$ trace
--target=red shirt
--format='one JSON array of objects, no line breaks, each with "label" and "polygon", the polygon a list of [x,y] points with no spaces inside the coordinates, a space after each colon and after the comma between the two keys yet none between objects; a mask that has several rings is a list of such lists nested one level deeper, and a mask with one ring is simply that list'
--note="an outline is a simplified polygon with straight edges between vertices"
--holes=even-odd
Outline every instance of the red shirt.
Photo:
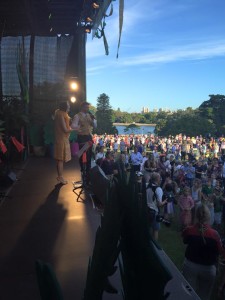
[{"label": "red shirt", "polygon": [[185,257],[192,262],[203,265],[212,265],[217,263],[218,258],[219,254],[223,255],[225,259],[225,249],[224,249],[219,235],[217,231],[211,228],[209,224],[203,224],[203,229],[201,233],[201,225],[198,223],[194,225],[185,228],[182,234],[184,244],[188,244],[185,253]]}]

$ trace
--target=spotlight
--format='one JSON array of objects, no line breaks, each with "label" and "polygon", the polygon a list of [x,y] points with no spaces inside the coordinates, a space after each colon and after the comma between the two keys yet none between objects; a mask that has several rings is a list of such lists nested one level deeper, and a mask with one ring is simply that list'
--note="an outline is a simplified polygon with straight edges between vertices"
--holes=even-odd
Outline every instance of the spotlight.
[{"label": "spotlight", "polygon": [[71,102],[74,103],[76,102],[76,97],[75,96],[71,96],[70,99]]},{"label": "spotlight", "polygon": [[85,32],[87,33],[91,33],[91,27],[92,29],[91,25],[86,25],[85,28]]},{"label": "spotlight", "polygon": [[70,82],[70,90],[77,90],[78,89],[78,85],[77,81],[73,80]]},{"label": "spotlight", "polygon": [[99,7],[99,5],[95,2],[94,1],[92,5],[94,9],[98,9]]}]

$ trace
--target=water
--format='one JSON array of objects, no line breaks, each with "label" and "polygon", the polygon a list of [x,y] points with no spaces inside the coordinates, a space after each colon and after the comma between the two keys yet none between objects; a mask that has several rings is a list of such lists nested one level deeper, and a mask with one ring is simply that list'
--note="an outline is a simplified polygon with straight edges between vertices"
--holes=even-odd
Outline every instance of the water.
[{"label": "water", "polygon": [[127,127],[123,125],[119,125],[115,123],[114,125],[117,129],[118,130],[118,134],[133,134],[131,133],[138,134],[150,134],[154,133],[155,126],[153,125],[147,125],[141,124],[137,125],[140,127],[138,129],[132,130],[131,129],[128,131],[127,132],[123,130]]}]

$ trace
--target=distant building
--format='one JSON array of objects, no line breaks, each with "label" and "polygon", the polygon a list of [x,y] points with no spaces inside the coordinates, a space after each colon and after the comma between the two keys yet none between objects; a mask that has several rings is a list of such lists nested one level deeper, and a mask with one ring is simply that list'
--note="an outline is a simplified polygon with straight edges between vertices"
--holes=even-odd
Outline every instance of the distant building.
[{"label": "distant building", "polygon": [[142,113],[149,113],[149,108],[145,107],[142,108]]},{"label": "distant building", "polygon": [[158,112],[168,112],[171,111],[167,108],[159,108]]}]

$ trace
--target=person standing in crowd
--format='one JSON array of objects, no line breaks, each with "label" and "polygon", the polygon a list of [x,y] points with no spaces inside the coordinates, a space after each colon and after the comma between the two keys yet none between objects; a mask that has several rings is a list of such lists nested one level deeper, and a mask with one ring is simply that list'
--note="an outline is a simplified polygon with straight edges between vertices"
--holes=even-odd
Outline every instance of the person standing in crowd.
[{"label": "person standing in crowd", "polygon": [[197,207],[197,206],[201,204],[202,192],[202,186],[201,181],[202,180],[194,178],[193,184],[191,188],[191,195],[194,202],[194,206],[192,210],[192,223],[194,223],[195,212]]},{"label": "person standing in crowd", "polygon": [[96,164],[100,165],[104,158],[105,158],[104,147],[105,146],[100,146],[99,150],[95,157],[95,160]]},{"label": "person standing in crowd", "polygon": [[165,163],[166,159],[165,155],[161,155],[159,159],[157,167],[160,174],[164,183],[165,180],[166,174],[166,167]]},{"label": "person standing in crowd", "polygon": [[164,188],[163,191],[163,200],[167,200],[167,204],[164,207],[164,215],[165,219],[169,220],[171,222],[174,216],[174,204],[176,200],[175,199],[174,187],[172,183],[172,179],[170,182],[168,179],[168,183],[166,183]]},{"label": "person standing in crowd", "polygon": [[178,202],[178,204],[180,208],[180,219],[182,228],[184,228],[190,225],[191,225],[192,219],[192,212],[191,214],[192,209],[194,206],[194,202],[190,194],[190,188],[187,186],[185,186],[183,190],[183,192],[180,196]]},{"label": "person standing in crowd", "polygon": [[194,168],[191,162],[185,162],[183,169],[185,176],[186,181],[188,186],[191,187],[192,187],[194,178],[195,178],[195,166]]},{"label": "person standing in crowd", "polygon": [[155,146],[152,152],[153,157],[156,163],[158,163],[160,156],[157,150],[157,146],[156,148]]},{"label": "person standing in crowd", "polygon": [[161,178],[159,173],[155,172],[152,175],[146,190],[146,194],[148,210],[148,215],[150,226],[152,230],[152,235],[155,240],[158,240],[158,235],[160,227],[160,223],[157,220],[157,215],[159,214],[160,208],[167,204],[167,200],[162,201],[163,195],[163,191],[161,187],[160,186],[161,182]]},{"label": "person standing in crowd", "polygon": [[143,158],[140,169],[141,172],[144,173],[144,165],[145,163],[148,159],[149,154],[148,154],[145,152],[143,152],[142,155]]},{"label": "person standing in crowd", "polygon": [[212,199],[213,197],[214,207],[214,228],[220,233],[222,233],[221,226],[222,220],[222,216],[223,206],[225,203],[225,198],[223,194],[223,190],[221,188],[219,184],[217,184],[213,190]]},{"label": "person standing in crowd", "polygon": [[222,156],[223,155],[225,155],[225,142],[224,138],[221,142],[221,146],[220,147]]},{"label": "person standing in crowd", "polygon": [[184,140],[181,145],[181,160],[185,160],[186,159],[187,149],[187,142],[188,141]]},{"label": "person standing in crowd", "polygon": [[157,165],[154,159],[153,155],[148,154],[148,159],[144,162],[143,169],[144,169],[143,171],[146,182],[149,182],[152,173],[157,171]]},{"label": "person standing in crowd", "polygon": [[214,221],[214,205],[213,196],[212,198],[213,192],[212,179],[210,178],[208,178],[206,183],[202,185],[202,202],[208,206],[210,212],[211,218],[210,225],[213,225]]},{"label": "person standing in crowd", "polygon": [[86,174],[83,174],[84,172],[84,165],[83,167],[82,155],[79,160],[81,171],[82,174],[85,175],[85,178],[83,178],[86,184],[90,183],[89,182],[89,172],[91,167],[92,147],[92,133],[93,127],[97,127],[97,122],[94,116],[89,112],[90,103],[86,102],[82,102],[80,108],[80,112],[74,116],[71,126],[73,128],[79,128],[77,139],[77,141],[79,145],[79,149],[80,149],[87,143],[89,143],[89,147],[86,151],[87,162],[86,165]]},{"label": "person standing in crowd", "polygon": [[225,160],[223,156],[222,166],[221,175],[223,183],[223,187],[225,190]]},{"label": "person standing in crowd", "polygon": [[138,149],[135,145],[134,150],[135,151],[131,153],[130,159],[132,167],[132,171],[137,172],[135,171],[140,171],[141,164],[143,160],[143,158],[140,152],[138,152]]},{"label": "person standing in crowd", "polygon": [[119,145],[117,140],[115,140],[113,146],[113,150],[116,154],[117,153]]},{"label": "person standing in crowd", "polygon": [[[116,175],[122,179],[123,178],[128,178],[126,177],[127,173],[126,158],[124,153],[120,153],[116,161],[115,162],[115,168],[114,170],[115,174],[113,175]],[[117,170],[118,172],[115,171]]]},{"label": "person standing in crowd", "polygon": [[126,144],[123,138],[122,138],[120,142],[120,151],[121,153],[125,153],[126,149]]},{"label": "person standing in crowd", "polygon": [[110,151],[107,151],[105,155],[105,159],[102,161],[101,166],[100,166],[103,171],[105,174],[109,179],[113,177],[113,175],[117,175],[118,173],[117,165],[116,164],[114,160],[114,152]]},{"label": "person standing in crowd", "polygon": [[[70,126],[70,118],[68,114],[70,108],[69,103],[65,101],[66,102],[61,102],[59,105],[59,110],[58,108],[55,112],[54,121],[54,131],[55,135],[54,146],[54,157],[56,161],[57,171],[57,179],[60,183],[64,185],[68,183],[64,178],[63,176],[63,172],[64,162],[67,162],[71,160],[71,152],[69,140],[69,136],[72,129]],[[78,129],[78,127],[74,127],[74,129]]]},{"label": "person standing in crowd", "polygon": [[195,291],[199,296],[201,300],[210,300],[214,285],[216,277],[216,265],[218,261],[219,253],[225,258],[225,252],[220,239],[218,232],[210,227],[210,213],[208,207],[205,205],[199,205],[196,209],[195,220],[196,218],[196,223],[193,225],[184,229],[182,233],[183,242],[187,245],[185,253],[185,258],[183,266],[183,274],[186,279]]},{"label": "person standing in crowd", "polygon": [[205,171],[206,171],[201,160],[198,160],[196,165],[195,166],[195,177],[199,179],[202,179],[202,177]]}]

